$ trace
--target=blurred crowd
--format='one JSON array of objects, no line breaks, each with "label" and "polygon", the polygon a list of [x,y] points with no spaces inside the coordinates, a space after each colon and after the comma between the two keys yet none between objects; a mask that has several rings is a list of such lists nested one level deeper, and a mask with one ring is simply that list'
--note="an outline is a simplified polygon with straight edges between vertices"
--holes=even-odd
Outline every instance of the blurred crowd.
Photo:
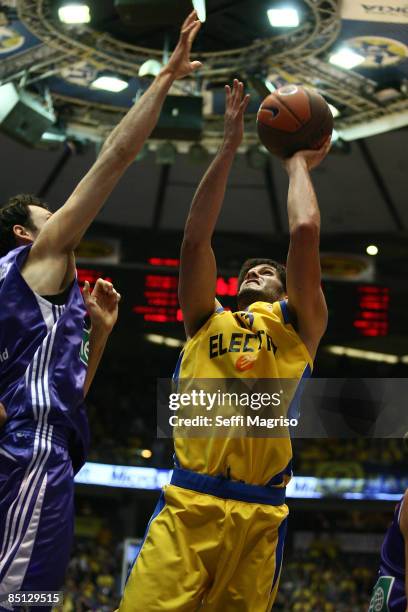
[{"label": "blurred crowd", "polygon": [[[378,563],[378,555],[349,554],[341,553],[333,541],[323,543],[317,538],[308,551],[286,551],[279,590],[274,610],[288,612],[367,612],[368,604],[375,579]],[[66,582],[63,612],[111,612],[117,607],[120,597],[120,579],[122,548],[111,541],[102,543],[89,540],[79,540],[76,545],[69,567]]]},{"label": "blurred crowd", "polygon": [[322,546],[321,541],[317,540],[307,552],[298,551],[296,555],[292,554],[284,564],[279,591],[274,609],[291,612],[367,612],[371,592],[375,582],[378,560],[375,555],[355,555],[340,553],[333,541]]}]

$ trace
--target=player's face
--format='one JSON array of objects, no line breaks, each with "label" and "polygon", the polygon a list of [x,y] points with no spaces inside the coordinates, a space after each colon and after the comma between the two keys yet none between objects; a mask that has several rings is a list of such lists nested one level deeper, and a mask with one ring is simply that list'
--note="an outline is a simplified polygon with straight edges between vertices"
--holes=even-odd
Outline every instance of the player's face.
[{"label": "player's face", "polygon": [[41,230],[45,224],[52,215],[50,211],[38,206],[29,206],[30,214],[32,222],[36,230],[31,230],[27,229],[27,233],[28,232],[32,241],[34,241],[39,234]]},{"label": "player's face", "polygon": [[282,299],[285,295],[284,289],[277,270],[273,266],[266,264],[261,264],[250,269],[247,273],[241,285],[238,295],[238,303],[240,307],[246,307],[250,304],[256,301],[266,301],[271,303],[279,299]]}]

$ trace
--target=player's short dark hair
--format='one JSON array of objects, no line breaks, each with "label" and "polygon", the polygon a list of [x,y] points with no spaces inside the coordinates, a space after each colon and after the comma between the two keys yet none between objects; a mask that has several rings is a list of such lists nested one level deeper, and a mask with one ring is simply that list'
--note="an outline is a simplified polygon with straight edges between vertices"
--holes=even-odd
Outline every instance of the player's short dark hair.
[{"label": "player's short dark hair", "polygon": [[245,261],[240,270],[238,280],[238,290],[239,290],[243,282],[248,271],[253,268],[260,265],[268,265],[272,267],[277,271],[278,275],[283,287],[283,289],[286,293],[286,267],[279,263],[274,260],[266,258],[253,258]]},{"label": "player's short dark hair", "polygon": [[10,251],[14,249],[17,245],[13,229],[14,225],[21,225],[32,231],[36,229],[31,217],[29,206],[37,206],[49,210],[46,204],[34,195],[26,194],[19,194],[10,198],[8,202],[2,207],[0,207],[0,257],[4,256]]}]

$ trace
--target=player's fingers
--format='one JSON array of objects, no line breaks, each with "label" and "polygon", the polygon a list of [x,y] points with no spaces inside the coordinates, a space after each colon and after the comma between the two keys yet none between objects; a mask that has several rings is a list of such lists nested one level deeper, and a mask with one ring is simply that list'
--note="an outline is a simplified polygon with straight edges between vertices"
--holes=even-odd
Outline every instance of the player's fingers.
[{"label": "player's fingers", "polygon": [[[198,31],[199,27],[201,26],[201,22],[197,21],[192,23],[182,30],[180,37],[180,40],[184,45],[186,42],[191,45],[192,41],[193,40],[189,41],[191,33],[196,29]],[[193,39],[195,35],[194,33],[193,37]]]},{"label": "player's fingers", "polygon": [[193,25],[193,26],[189,32],[188,37],[188,43],[190,49],[202,25],[200,21],[196,21]]},{"label": "player's fingers", "polygon": [[88,300],[90,296],[90,285],[88,281],[86,280],[83,287],[83,292],[84,300]]},{"label": "player's fingers", "polygon": [[189,25],[197,19],[197,13],[195,9],[187,16],[182,25],[181,30],[182,31]]},{"label": "player's fingers", "polygon": [[225,85],[226,99],[226,107],[228,108],[229,104],[230,106],[231,96],[231,87],[227,84]]},{"label": "player's fingers", "polygon": [[240,105],[240,111],[243,115],[248,107],[250,100],[250,94],[246,94]]},{"label": "player's fingers", "polygon": [[201,68],[202,67],[202,63],[199,61],[194,61],[190,63],[191,70],[194,71],[195,71]]}]

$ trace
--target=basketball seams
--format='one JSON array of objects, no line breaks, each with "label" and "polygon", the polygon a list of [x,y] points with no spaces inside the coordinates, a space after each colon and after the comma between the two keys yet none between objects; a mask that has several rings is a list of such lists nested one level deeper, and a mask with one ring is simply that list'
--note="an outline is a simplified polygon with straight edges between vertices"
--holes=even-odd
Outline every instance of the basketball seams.
[{"label": "basketball seams", "polygon": [[307,97],[309,104],[309,113],[310,115],[308,120],[307,121],[303,121],[294,111],[291,107],[284,102],[283,96],[279,97],[279,101],[290,113],[296,120],[299,124],[299,130],[303,127],[308,125],[312,119],[313,116],[312,111],[312,107],[311,98],[308,91],[306,90]]}]

